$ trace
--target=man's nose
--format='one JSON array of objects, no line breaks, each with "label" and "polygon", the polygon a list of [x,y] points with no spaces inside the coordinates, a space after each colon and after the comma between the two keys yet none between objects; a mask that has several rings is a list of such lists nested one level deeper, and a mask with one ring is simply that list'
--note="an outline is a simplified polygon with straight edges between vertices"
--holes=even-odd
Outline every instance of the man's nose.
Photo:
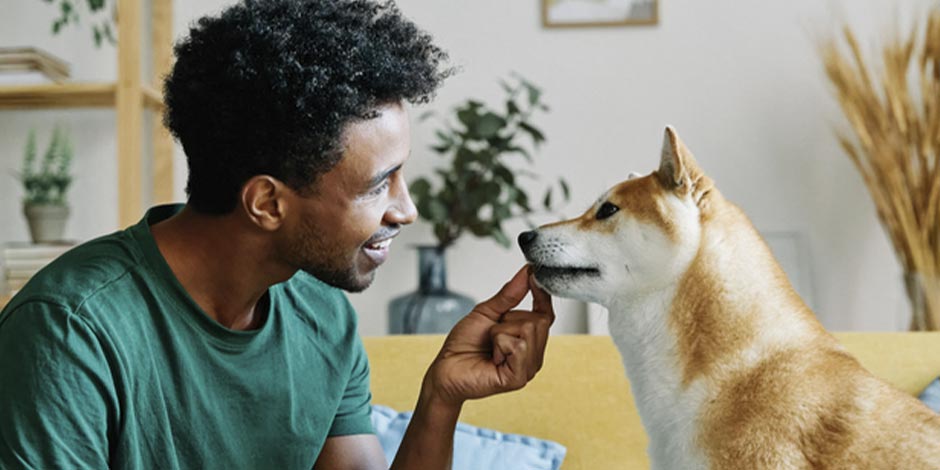
[{"label": "man's nose", "polygon": [[390,209],[388,215],[392,222],[397,224],[404,225],[410,224],[414,222],[418,216],[418,212],[406,184],[403,181],[399,184],[403,187],[398,188],[396,201]]},{"label": "man's nose", "polygon": [[524,249],[531,245],[536,239],[538,234],[535,230],[522,232],[518,237],[518,243],[521,248]]}]

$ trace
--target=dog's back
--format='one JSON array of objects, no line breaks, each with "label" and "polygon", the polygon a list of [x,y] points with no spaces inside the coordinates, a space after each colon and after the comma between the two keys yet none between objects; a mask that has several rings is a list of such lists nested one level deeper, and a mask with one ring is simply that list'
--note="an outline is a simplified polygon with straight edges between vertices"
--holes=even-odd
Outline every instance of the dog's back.
[{"label": "dog's back", "polygon": [[[716,193],[712,198],[711,217],[703,220],[703,245],[684,278],[669,315],[684,342],[685,380],[707,382],[709,393],[699,415],[697,444],[701,447],[711,468],[940,468],[940,417],[914,398],[887,385],[870,374],[825,331],[793,289],[760,236],[741,211]],[[701,298],[712,298],[715,302],[700,302]]]}]

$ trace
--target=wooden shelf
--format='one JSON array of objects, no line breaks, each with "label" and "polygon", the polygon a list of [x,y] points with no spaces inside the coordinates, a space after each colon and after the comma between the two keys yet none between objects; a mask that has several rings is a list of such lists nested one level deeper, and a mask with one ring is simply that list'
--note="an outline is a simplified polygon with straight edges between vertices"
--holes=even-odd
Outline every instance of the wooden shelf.
[{"label": "wooden shelf", "polygon": [[163,100],[162,93],[155,88],[147,85],[142,85],[143,102],[143,106],[150,109],[161,113],[163,109]]},{"label": "wooden shelf", "polygon": [[[152,0],[147,11],[139,0],[115,0],[120,15],[117,42],[117,82],[99,83],[76,83],[0,86],[0,110],[91,108],[110,108],[115,110],[118,178],[118,228],[124,228],[137,222],[143,214],[145,198],[141,188],[144,160],[142,152],[145,109],[159,113],[163,111],[163,101],[160,89],[161,78],[172,68],[172,12],[173,0]],[[173,197],[173,139],[162,124],[162,119],[154,119],[150,130],[153,151],[151,192],[148,203],[158,204],[171,201]],[[146,17],[150,27],[151,66],[154,72],[145,78],[141,71],[143,21]]]},{"label": "wooden shelf", "polygon": [[[65,84],[30,85],[18,85],[0,86],[0,110],[52,109],[73,108],[93,108],[97,107],[114,108],[116,101],[117,87],[116,83],[67,83]],[[157,111],[162,111],[163,105],[161,93],[151,86],[143,86],[142,91],[142,103],[144,107]]]},{"label": "wooden shelf", "polygon": [[58,108],[114,107],[116,92],[116,83],[72,83],[70,84],[26,85],[14,85],[0,87],[0,109],[8,110],[15,109]]}]

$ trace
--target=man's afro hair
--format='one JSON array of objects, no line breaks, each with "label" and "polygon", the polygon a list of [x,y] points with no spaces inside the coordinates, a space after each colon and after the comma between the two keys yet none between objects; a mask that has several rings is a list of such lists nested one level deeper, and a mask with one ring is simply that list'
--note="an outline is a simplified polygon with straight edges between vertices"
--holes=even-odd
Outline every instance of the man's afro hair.
[{"label": "man's afro hair", "polygon": [[223,11],[218,17],[203,17],[192,26],[188,36],[175,45],[176,62],[164,85],[166,108],[164,122],[185,149],[189,168],[187,190],[190,206],[203,213],[224,214],[235,208],[241,185],[259,173],[272,176],[303,193],[314,185],[318,176],[331,169],[342,157],[341,135],[346,125],[355,120],[369,118],[377,106],[403,100],[415,103],[425,103],[453,69],[445,66],[447,54],[432,43],[432,38],[403,16],[393,2],[377,3],[365,0],[245,0]]}]

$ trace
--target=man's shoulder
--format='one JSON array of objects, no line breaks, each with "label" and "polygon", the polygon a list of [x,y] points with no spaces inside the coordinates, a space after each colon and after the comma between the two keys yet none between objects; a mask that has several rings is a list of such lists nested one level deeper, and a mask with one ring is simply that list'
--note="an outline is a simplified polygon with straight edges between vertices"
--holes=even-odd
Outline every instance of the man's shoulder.
[{"label": "man's shoulder", "polygon": [[64,253],[37,272],[16,296],[11,301],[6,311],[31,302],[40,302],[59,305],[68,310],[77,311],[84,302],[112,286],[133,272],[139,270],[143,262],[140,255],[127,231],[119,231],[79,245]]}]

